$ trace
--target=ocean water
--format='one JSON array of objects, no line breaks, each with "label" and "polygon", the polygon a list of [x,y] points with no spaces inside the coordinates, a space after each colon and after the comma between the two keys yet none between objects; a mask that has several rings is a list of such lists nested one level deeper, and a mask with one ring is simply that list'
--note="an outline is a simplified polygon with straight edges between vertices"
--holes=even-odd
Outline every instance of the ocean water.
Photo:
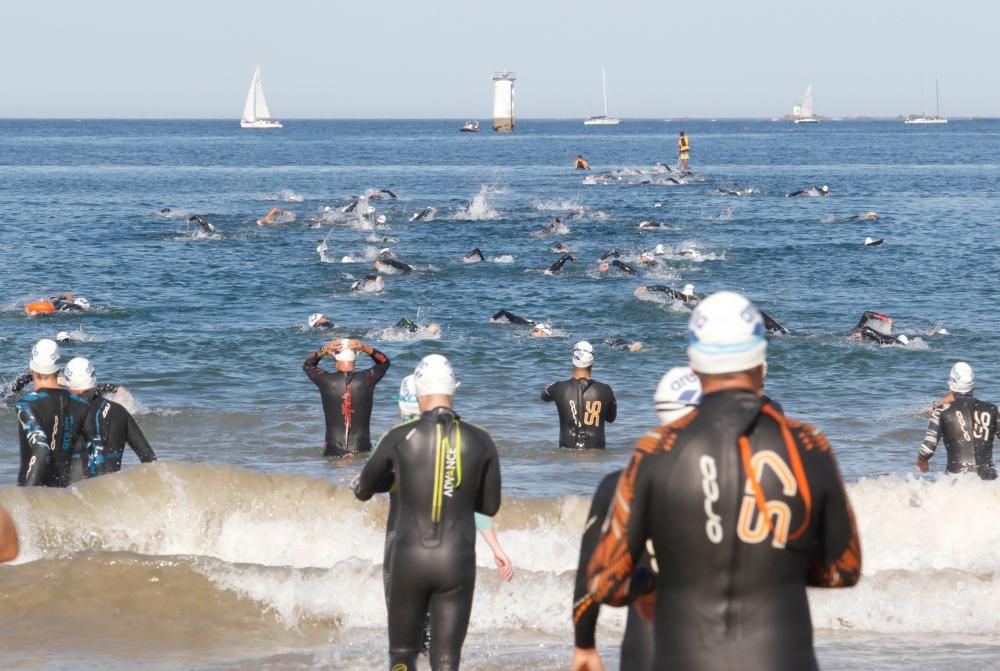
[{"label": "ocean water", "polygon": [[[12,511],[25,538],[18,564],[0,567],[0,666],[7,668],[366,668],[383,663],[386,644],[380,575],[385,502],[358,504],[344,487],[364,459],[324,460],[319,396],[301,371],[302,359],[332,336],[364,338],[389,355],[393,366],[375,394],[374,435],[395,423],[398,382],[428,352],[449,355],[462,382],[456,401],[460,414],[490,430],[500,447],[506,497],[496,525],[518,575],[501,584],[484,545],[465,667],[566,668],[571,652],[570,604],[578,541],[588,498],[601,475],[625,463],[634,440],[655,421],[651,398],[660,374],[683,361],[687,311],[677,304],[638,300],[632,291],[645,283],[743,291],[792,332],[771,340],[767,389],[791,414],[825,430],[847,478],[862,534],[866,576],[856,589],[810,594],[823,668],[992,669],[1000,658],[998,485],[970,478],[916,478],[911,469],[931,401],[944,393],[948,367],[961,358],[974,365],[981,397],[1000,397],[996,214],[1000,193],[1000,122],[977,121],[922,128],[887,122],[831,122],[808,128],[764,121],[627,121],[617,128],[583,127],[579,121],[523,121],[516,135],[458,134],[456,121],[292,121],[280,132],[241,131],[233,121],[4,121],[0,128],[0,376],[9,379],[25,369],[32,342],[61,330],[78,331],[86,341],[64,346],[64,356],[91,357],[100,379],[128,385],[121,393],[163,462],[126,471],[63,491],[26,491],[0,485],[0,503]],[[604,453],[558,453],[554,408],[536,399],[547,383],[569,376],[571,345],[581,338],[596,342],[595,376],[613,386],[621,408]],[[910,346],[873,347],[844,337],[866,308],[891,314]],[[660,266],[635,279],[597,271],[596,258],[611,246],[633,261],[659,243],[667,249]],[[379,295],[349,291],[385,245],[419,272],[388,276]],[[26,318],[23,304],[62,290],[87,296],[96,308],[87,313]],[[674,163],[676,133],[690,134],[696,183],[674,186],[655,162]],[[15,419],[0,412],[0,483],[14,483],[18,462]],[[531,339],[524,329],[486,323],[500,307],[554,326],[554,338]],[[384,187],[400,198],[369,201],[383,225],[338,211],[355,196]],[[383,331],[403,315],[441,325],[441,337],[402,337]],[[622,614],[606,609],[598,634],[605,658],[614,664]],[[608,335],[642,340],[644,351],[620,354],[596,343]],[[559,241],[578,257],[555,276],[544,275]],[[295,222],[262,228],[255,221],[275,205],[295,213]],[[320,311],[339,325],[331,335],[308,330],[304,321]],[[828,183],[827,198],[785,198],[786,192]],[[539,236],[550,216],[571,214],[564,233]],[[218,230],[207,236],[186,225],[189,214],[200,214]],[[571,170],[578,152],[591,160],[593,174]],[[461,257],[477,246],[488,262],[464,265]],[[428,205],[439,209],[431,221],[408,221]],[[866,235],[887,241],[878,249],[861,246]],[[638,230],[643,219],[665,224],[660,230]],[[719,187],[750,191],[744,196],[719,195]],[[939,321],[951,335],[927,335]],[[850,220],[871,210],[879,221]]]}]

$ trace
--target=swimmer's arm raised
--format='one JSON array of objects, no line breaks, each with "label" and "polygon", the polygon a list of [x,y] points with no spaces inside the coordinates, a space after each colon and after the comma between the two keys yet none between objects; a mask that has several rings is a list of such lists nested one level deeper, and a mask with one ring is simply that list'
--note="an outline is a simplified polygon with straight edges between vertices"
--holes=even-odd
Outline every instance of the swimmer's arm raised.
[{"label": "swimmer's arm raised", "polygon": [[817,432],[818,446],[807,456],[814,456],[817,476],[815,480],[814,493],[825,493],[822,499],[815,502],[823,506],[819,516],[818,553],[811,563],[808,572],[808,585],[815,587],[851,587],[860,580],[862,565],[860,540],[853,512],[834,456],[822,434]]},{"label": "swimmer's arm raised", "polygon": [[370,372],[372,385],[376,383],[384,377],[390,366],[390,360],[385,354],[369,345],[364,343],[360,343],[360,351],[362,351],[373,359],[375,363]]},{"label": "swimmer's arm raised", "polygon": [[307,376],[314,382],[327,373],[319,365],[319,361],[328,353],[325,346],[324,348],[310,354],[303,362],[303,369]]}]

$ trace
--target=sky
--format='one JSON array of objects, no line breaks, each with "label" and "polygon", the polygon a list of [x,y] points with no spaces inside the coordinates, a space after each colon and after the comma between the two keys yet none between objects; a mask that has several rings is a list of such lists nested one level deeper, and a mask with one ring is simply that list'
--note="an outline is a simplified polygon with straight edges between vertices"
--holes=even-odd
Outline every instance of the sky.
[{"label": "sky", "polygon": [[964,0],[843,0],[817,3],[770,0],[700,0],[689,2],[608,0],[460,1],[226,0],[2,0],[4,38],[0,44],[0,117],[111,118],[239,118],[255,64],[260,64],[269,107],[276,118],[488,118],[492,108],[492,72],[506,69],[516,72],[517,117],[526,118],[578,118],[601,113],[601,65],[607,67],[609,113],[626,118],[769,117],[786,115],[812,82],[815,113],[827,116],[887,116],[934,111],[934,78],[940,83],[942,114],[1000,117],[1000,3]]}]

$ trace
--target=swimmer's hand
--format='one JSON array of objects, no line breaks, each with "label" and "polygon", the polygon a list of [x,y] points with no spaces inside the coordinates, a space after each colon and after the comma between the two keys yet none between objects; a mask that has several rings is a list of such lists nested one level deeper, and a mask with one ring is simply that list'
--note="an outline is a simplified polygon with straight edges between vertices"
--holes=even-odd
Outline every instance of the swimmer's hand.
[{"label": "swimmer's hand", "polygon": [[574,648],[574,655],[571,667],[571,671],[604,671],[604,667],[599,654],[596,648],[587,649],[581,648]]},{"label": "swimmer's hand", "polygon": [[494,559],[499,573],[505,581],[511,581],[514,572],[512,563],[508,556],[502,551],[494,553]]},{"label": "swimmer's hand", "polygon": [[922,473],[927,473],[929,469],[928,461],[918,458],[915,463],[916,468]]}]

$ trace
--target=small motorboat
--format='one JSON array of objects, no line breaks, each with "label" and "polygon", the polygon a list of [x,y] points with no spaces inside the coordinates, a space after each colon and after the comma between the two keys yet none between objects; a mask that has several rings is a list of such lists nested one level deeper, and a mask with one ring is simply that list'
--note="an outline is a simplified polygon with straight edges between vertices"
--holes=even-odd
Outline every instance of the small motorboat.
[{"label": "small motorboat", "polygon": [[479,121],[468,121],[461,127],[460,132],[479,132],[480,130]]}]

